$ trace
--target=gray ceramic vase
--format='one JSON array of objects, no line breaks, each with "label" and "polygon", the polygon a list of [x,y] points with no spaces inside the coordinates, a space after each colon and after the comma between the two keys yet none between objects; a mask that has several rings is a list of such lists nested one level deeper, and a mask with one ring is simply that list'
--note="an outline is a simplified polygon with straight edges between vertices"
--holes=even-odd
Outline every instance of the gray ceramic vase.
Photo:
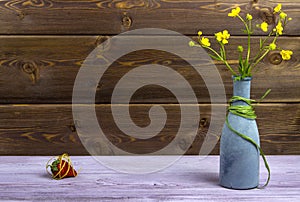
[{"label": "gray ceramic vase", "polygon": [[[236,189],[249,189],[258,187],[259,181],[259,159],[260,155],[258,149],[254,145],[242,138],[229,129],[225,122],[222,132],[220,144],[220,166],[219,181],[220,185],[227,188]],[[237,131],[252,138],[259,146],[259,134],[257,125],[255,120],[244,118],[240,116],[235,115],[229,112],[228,116],[228,120],[231,126]],[[252,77],[248,77],[242,80],[233,82],[233,95],[248,98],[250,98],[251,78]],[[247,105],[244,101],[238,101],[232,104],[235,105]]]}]

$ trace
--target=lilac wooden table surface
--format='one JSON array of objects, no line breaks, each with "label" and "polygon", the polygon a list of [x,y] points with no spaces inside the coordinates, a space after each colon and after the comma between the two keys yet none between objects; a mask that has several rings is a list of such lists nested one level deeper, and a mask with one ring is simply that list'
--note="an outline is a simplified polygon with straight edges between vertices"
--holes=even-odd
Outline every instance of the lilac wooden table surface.
[{"label": "lilac wooden table surface", "polygon": [[[197,156],[185,156],[168,168],[151,174],[145,174],[141,175],[120,173],[105,167],[89,156],[72,156],[73,163],[76,168],[81,168],[80,174],[75,178],[70,178],[62,180],[53,180],[45,171],[45,165],[50,157],[32,156],[0,156],[0,201],[20,201],[24,200],[33,201],[230,201],[255,201],[259,202],[264,201],[277,201],[300,202],[300,156],[267,156],[272,172],[271,181],[268,187],[262,190],[258,189],[238,191],[223,188],[218,185],[218,156],[210,156],[204,159]],[[266,179],[267,173],[261,162],[261,184]],[[131,158],[133,159],[137,157],[109,157],[112,158]]]}]

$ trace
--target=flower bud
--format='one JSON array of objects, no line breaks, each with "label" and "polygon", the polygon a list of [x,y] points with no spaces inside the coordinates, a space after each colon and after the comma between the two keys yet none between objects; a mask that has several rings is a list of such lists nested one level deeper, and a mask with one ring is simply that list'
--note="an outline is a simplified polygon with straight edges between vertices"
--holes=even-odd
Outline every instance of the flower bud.
[{"label": "flower bud", "polygon": [[275,50],[277,46],[276,45],[275,43],[271,43],[269,46],[270,51],[271,50]]},{"label": "flower bud", "polygon": [[242,53],[243,51],[243,46],[239,45],[237,48],[238,51]]},{"label": "flower bud", "polygon": [[282,12],[279,14],[280,18],[284,20],[287,16],[287,14],[283,12]]},{"label": "flower bud", "polygon": [[189,44],[190,48],[191,47],[195,46],[195,42],[194,41],[190,41]]},{"label": "flower bud", "polygon": [[246,19],[250,21],[251,20],[253,19],[252,15],[248,13],[247,12]]}]

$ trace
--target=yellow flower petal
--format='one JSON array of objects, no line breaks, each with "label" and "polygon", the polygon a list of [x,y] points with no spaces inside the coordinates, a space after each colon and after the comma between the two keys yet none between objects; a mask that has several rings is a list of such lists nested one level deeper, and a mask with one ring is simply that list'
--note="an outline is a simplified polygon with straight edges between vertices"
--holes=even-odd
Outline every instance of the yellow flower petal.
[{"label": "yellow flower petal", "polygon": [[222,42],[224,44],[228,44],[228,40],[227,39],[223,39]]},{"label": "yellow flower petal", "polygon": [[274,9],[274,13],[277,13],[281,11],[282,6],[283,5],[279,3]]},{"label": "yellow flower petal", "polygon": [[223,36],[223,38],[228,39],[229,39],[230,35],[228,31],[226,30],[224,30],[222,34]]},{"label": "yellow flower petal", "polygon": [[279,15],[281,19],[285,19],[287,16],[287,14],[283,12],[282,11]]},{"label": "yellow flower petal", "polygon": [[205,37],[202,37],[201,42],[202,45],[205,46],[210,46],[211,45],[209,39]]},{"label": "yellow flower petal", "polygon": [[281,50],[280,54],[281,54],[283,60],[290,60],[291,58],[291,54],[292,56],[293,52],[289,50]]},{"label": "yellow flower petal", "polygon": [[263,30],[261,31],[267,32],[268,30],[268,24],[266,22],[262,22],[264,23],[261,23],[260,28]]},{"label": "yellow flower petal", "polygon": [[222,32],[219,32],[215,34],[217,41],[222,41]]},{"label": "yellow flower petal", "polygon": [[198,36],[201,36],[202,35],[202,31],[198,31]]},{"label": "yellow flower petal", "polygon": [[276,32],[280,35],[282,35],[283,27],[282,26],[282,22],[281,24],[280,20],[276,26]]},{"label": "yellow flower petal", "polygon": [[223,44],[227,44],[228,42],[227,38],[228,40],[230,37],[230,35],[228,31],[226,30],[221,31],[223,32],[219,32],[215,34],[217,41],[221,42]]},{"label": "yellow flower petal", "polygon": [[233,8],[229,14],[228,12],[228,16],[231,17],[237,17],[239,14],[241,10],[240,7],[236,7],[234,10]]}]

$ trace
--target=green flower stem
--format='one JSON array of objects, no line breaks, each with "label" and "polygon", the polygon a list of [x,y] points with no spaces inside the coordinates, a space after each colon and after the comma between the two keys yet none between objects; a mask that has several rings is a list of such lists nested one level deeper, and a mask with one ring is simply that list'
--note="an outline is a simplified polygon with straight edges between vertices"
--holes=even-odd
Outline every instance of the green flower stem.
[{"label": "green flower stem", "polygon": [[230,71],[232,72],[233,76],[237,76],[236,72],[232,69],[226,60],[222,60],[223,62]]},{"label": "green flower stem", "polygon": [[250,57],[250,53],[251,49],[250,46],[251,42],[250,44],[251,40],[250,37],[250,33],[248,29],[247,30],[248,34],[248,38],[247,41],[248,39],[247,50],[247,57],[246,60],[248,65]]},{"label": "green flower stem", "polygon": [[250,64],[250,66],[252,66],[253,62],[257,61],[257,60],[263,52],[265,50],[265,46],[263,46],[258,52],[252,60]]},{"label": "green flower stem", "polygon": [[245,26],[247,32],[248,38],[247,37],[248,42],[247,47],[247,52],[246,63],[248,64],[249,62],[251,49],[250,44],[251,41],[250,40],[251,32],[248,25],[243,18],[239,15],[236,16],[242,21]]},{"label": "green flower stem", "polygon": [[218,42],[220,45],[222,54],[220,55],[222,55],[224,60],[226,60],[226,53],[224,45],[222,42]]},{"label": "green flower stem", "polygon": [[238,69],[240,74],[242,74],[244,70],[243,57],[242,59],[243,56],[241,51],[239,54],[239,62]]},{"label": "green flower stem", "polygon": [[263,41],[262,46],[263,47],[266,41],[270,38],[273,33],[273,30],[269,32],[268,37],[267,35]]},{"label": "green flower stem", "polygon": [[222,61],[231,72],[234,76],[237,76],[236,72],[231,68],[226,59],[225,59],[218,53],[213,49],[212,48],[207,46],[204,46],[202,47],[206,48],[215,54],[220,60],[221,61]]},{"label": "green flower stem", "polygon": [[251,71],[254,67],[256,67],[257,64],[270,52],[270,49],[268,49],[260,56],[262,57],[258,58],[254,64],[250,66],[249,71],[250,73]]},{"label": "green flower stem", "polygon": [[202,47],[206,48],[212,52],[219,58],[220,58],[220,60],[224,59],[212,48],[208,46],[204,46]]},{"label": "green flower stem", "polygon": [[249,27],[250,33],[253,33],[252,24],[252,20],[249,20]]},{"label": "green flower stem", "polygon": [[[251,69],[257,65],[270,50],[265,54],[264,54],[261,56],[260,56],[266,48],[265,44],[266,42],[271,36],[273,32],[272,30],[268,35],[263,41],[259,51],[256,55],[252,60],[249,66],[250,66],[250,72],[251,70]],[[277,39],[278,35],[276,35],[273,40],[272,43],[275,43]],[[254,61],[254,66],[253,64]]]}]

